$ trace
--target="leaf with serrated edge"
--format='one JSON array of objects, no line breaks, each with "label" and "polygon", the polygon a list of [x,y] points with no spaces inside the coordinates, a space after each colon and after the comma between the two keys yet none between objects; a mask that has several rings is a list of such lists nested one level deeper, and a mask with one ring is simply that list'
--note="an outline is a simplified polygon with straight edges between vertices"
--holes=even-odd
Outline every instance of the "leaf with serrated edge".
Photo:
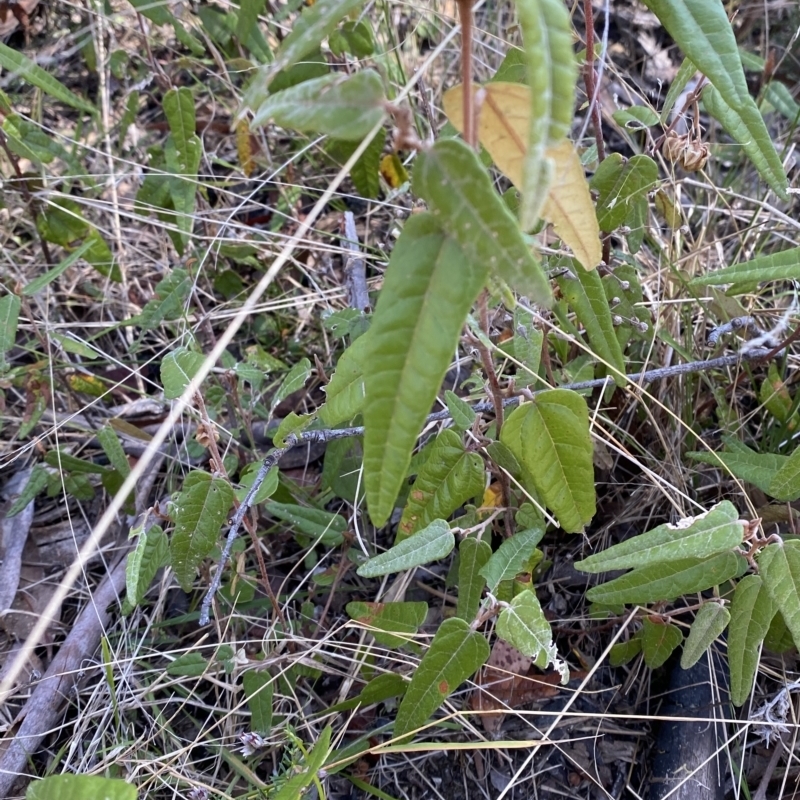
[{"label": "leaf with serrated edge", "polygon": [[420,471],[411,491],[398,528],[398,541],[429,524],[434,519],[446,518],[467,501],[481,494],[484,489],[484,463],[478,454],[465,451],[460,435],[451,429],[446,429],[436,437],[430,456]]},{"label": "leaf with serrated edge", "polygon": [[746,523],[739,519],[739,513],[730,501],[723,501],[699,516],[683,518],[677,524],[667,523],[604,550],[575,563],[575,568],[580,571],[594,573],[642,567],[656,563],[687,558],[703,558],[733,549],[742,543]]},{"label": "leaf with serrated edge", "polygon": [[474,620],[479,610],[482,593],[486,582],[482,574],[482,569],[492,555],[491,548],[488,543],[471,537],[463,539],[459,546],[458,597],[456,615],[470,623]]},{"label": "leaf with serrated edge", "polygon": [[757,559],[760,574],[770,596],[783,617],[786,625],[791,633],[796,646],[800,647],[800,541],[792,541],[768,545],[759,555]]},{"label": "leaf with serrated edge", "polygon": [[778,500],[792,502],[800,497],[800,447],[797,447],[772,479],[766,493]]},{"label": "leaf with serrated edge", "polygon": [[226,519],[234,497],[233,490],[229,482],[222,477],[213,477],[207,473],[195,471],[188,476],[175,504],[175,527],[170,540],[171,565],[184,591],[190,591],[197,566],[214,549],[221,528]]},{"label": "leaf with serrated edge", "polygon": [[340,73],[336,73],[306,81],[268,96],[258,108],[253,110],[254,115],[250,124],[251,129],[265,125],[271,121],[284,128],[307,132],[323,133],[345,141],[360,140],[374,128],[384,115],[385,100],[382,81],[376,71],[364,70],[350,76]]},{"label": "leaf with serrated edge", "polygon": [[547,150],[566,136],[572,123],[577,75],[577,67],[572,45],[572,26],[567,8],[561,0],[518,0],[517,7],[528,66],[529,102],[530,119],[523,173],[522,201],[520,215],[522,227],[527,230],[533,227],[539,216],[551,182],[555,186],[554,165]]},{"label": "leaf with serrated edge", "polygon": [[509,415],[501,431],[501,440],[510,450],[523,467],[540,498],[555,514],[561,527],[568,532],[580,532],[595,514],[595,495],[591,440],[588,411],[584,398],[568,390],[556,389],[538,393],[532,402],[523,404]]},{"label": "leaf with serrated edge", "polygon": [[683,595],[702,591],[721,584],[743,573],[747,566],[746,560],[739,554],[727,551],[705,559],[691,558],[653,564],[639,568],[607,583],[590,588],[587,592],[587,598],[592,602],[610,605],[622,604],[641,605],[663,601],[671,601]]},{"label": "leaf with serrated edge", "polygon": [[661,623],[645,618],[643,622],[643,628],[641,638],[644,661],[650,669],[655,669],[663,665],[672,653],[680,644],[683,639],[680,629],[670,623]]},{"label": "leaf with serrated edge", "polygon": [[205,359],[202,354],[191,351],[186,348],[178,348],[167,355],[162,361],[160,370],[162,384],[164,388],[164,395],[166,399],[175,399],[180,397],[202,365]]},{"label": "leaf with serrated edge", "polygon": [[731,438],[725,438],[726,450],[720,452],[694,451],[686,453],[687,458],[717,467],[721,466],[728,470],[735,477],[753,484],[768,494],[770,485],[776,475],[790,457],[769,453],[757,453],[745,445]]},{"label": "leaf with serrated edge", "polygon": [[375,577],[406,570],[444,558],[452,551],[455,545],[455,538],[447,522],[443,520],[435,520],[426,527],[393,547],[389,550],[370,559],[358,568],[357,574],[362,577]]},{"label": "leaf with serrated edge", "polygon": [[540,528],[533,528],[519,532],[504,541],[492,555],[487,564],[479,572],[485,579],[489,590],[494,592],[501,582],[512,579],[524,569],[525,565],[533,554],[536,547],[543,537],[545,532],[545,528],[543,524]]},{"label": "leaf with serrated edge", "polygon": [[601,277],[596,270],[588,271],[572,259],[570,273],[559,276],[557,280],[563,297],[574,311],[579,321],[584,327],[592,350],[602,362],[610,367],[610,372],[618,386],[625,385],[625,358],[614,327],[610,308]]},{"label": "leaf with serrated edge", "polygon": [[510,604],[503,609],[497,621],[497,633],[500,638],[512,645],[524,655],[534,659],[537,666],[543,669],[550,663],[561,675],[562,683],[566,684],[569,679],[568,665],[559,658],[556,647],[552,641],[552,631],[534,591],[525,590],[516,595]]},{"label": "leaf with serrated edge", "polygon": [[304,7],[299,18],[294,24],[290,33],[283,41],[269,72],[268,81],[272,80],[278,73],[291,67],[317,48],[326,37],[332,32],[336,25],[352,11],[362,6],[365,0],[318,0],[313,5]]},{"label": "leaf with serrated edge", "polygon": [[735,706],[742,706],[750,693],[758,664],[760,649],[777,609],[760,575],[748,575],[738,582],[732,599],[727,639],[731,686],[731,700]]},{"label": "leaf with serrated edge", "polygon": [[[588,269],[593,269],[603,259],[597,219],[582,165],[572,143],[564,138],[547,149],[546,156],[552,163],[554,176],[542,212],[543,218],[552,223],[557,234],[572,250],[576,258]],[[484,95],[478,127],[479,141],[491,156],[496,166],[510,179],[517,189],[522,189],[524,164],[530,116],[530,89],[526,86],[512,83],[492,82],[483,87]],[[444,108],[449,120],[461,132],[463,127],[463,93],[461,85],[445,92],[443,99]]]},{"label": "leaf with serrated edge", "polygon": [[18,324],[18,320],[21,303],[20,298],[13,294],[8,294],[0,299],[0,372],[5,370],[6,366],[5,355],[13,346],[15,341]]},{"label": "leaf with serrated edge", "polygon": [[732,616],[725,606],[716,602],[710,602],[702,606],[698,612],[692,625],[685,643],[680,662],[682,669],[688,669],[696,663],[727,626]]},{"label": "leaf with serrated edge", "polygon": [[414,192],[427,201],[432,213],[444,231],[456,241],[470,262],[484,265],[514,288],[528,293],[537,302],[548,306],[552,299],[549,284],[541,266],[534,256],[511,212],[494,189],[489,175],[473,149],[458,139],[443,139],[419,155],[413,176]]},{"label": "leaf with serrated edge", "polygon": [[464,321],[488,275],[488,265],[465,256],[459,247],[443,233],[430,214],[418,214],[409,220],[392,254],[368,336],[369,344],[364,362],[365,406],[364,473],[370,516],[377,526],[384,524],[389,517],[406,475],[414,446],[455,350]]},{"label": "leaf with serrated edge", "polygon": [[443,621],[428,650],[416,670],[398,710],[394,730],[395,737],[401,737],[422,726],[451,693],[488,660],[490,648],[483,634],[471,630],[468,623],[458,618],[450,618]]},{"label": "leaf with serrated edge", "polygon": [[709,272],[695,278],[690,282],[690,286],[761,282],[785,280],[800,280],[800,247],[796,247]]},{"label": "leaf with serrated edge", "polygon": [[674,40],[692,62],[710,81],[711,92],[715,97],[713,102],[707,101],[708,85],[703,93],[703,102],[707,111],[719,119],[726,105],[736,118],[727,113],[726,129],[743,145],[750,156],[758,155],[754,163],[762,176],[782,199],[787,200],[788,181],[769,133],[748,88],[735,35],[721,0],[644,0],[645,4],[654,12]]}]

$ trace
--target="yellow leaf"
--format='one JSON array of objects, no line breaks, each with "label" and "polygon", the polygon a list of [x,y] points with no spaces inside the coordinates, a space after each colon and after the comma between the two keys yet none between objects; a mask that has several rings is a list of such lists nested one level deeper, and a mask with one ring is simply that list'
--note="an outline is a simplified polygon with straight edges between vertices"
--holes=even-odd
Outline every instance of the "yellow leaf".
[{"label": "yellow leaf", "polygon": [[496,482],[489,485],[489,486],[485,491],[481,507],[482,509],[502,507],[503,487],[497,482]]},{"label": "yellow leaf", "polygon": [[251,136],[248,122],[243,119],[236,124],[236,141],[238,157],[243,172],[249,178],[254,171],[256,166],[253,157],[253,152]]},{"label": "yellow leaf", "polygon": [[408,174],[400,159],[396,154],[392,153],[383,156],[380,162],[380,172],[384,179],[391,188],[397,189],[409,180]]},{"label": "yellow leaf", "polygon": [[[553,224],[557,235],[569,246],[580,263],[589,271],[602,261],[602,249],[596,215],[582,166],[571,142],[565,138],[561,143],[546,150],[546,156],[552,165],[552,181],[543,212],[544,219]],[[478,127],[478,137],[498,168],[521,190],[523,186],[523,169],[526,152],[530,119],[530,88],[522,84],[493,82],[480,89],[482,98]],[[445,93],[443,100],[444,110],[451,123],[461,132],[463,125],[463,93],[460,85]]]},{"label": "yellow leaf", "polygon": [[68,374],[66,379],[70,387],[75,391],[90,395],[96,397],[101,397],[108,392],[108,387],[105,382],[93,375],[78,372]]}]

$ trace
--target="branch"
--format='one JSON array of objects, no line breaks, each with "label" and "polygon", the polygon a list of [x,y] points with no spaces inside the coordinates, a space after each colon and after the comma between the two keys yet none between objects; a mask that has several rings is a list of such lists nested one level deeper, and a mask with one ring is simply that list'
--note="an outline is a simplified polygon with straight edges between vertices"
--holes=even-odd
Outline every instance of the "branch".
[{"label": "branch", "polygon": [[[298,444],[321,443],[364,435],[363,425],[349,428],[314,430],[288,436],[284,447],[274,450],[266,456],[249,491],[234,515],[220,559],[219,564],[201,605],[199,624],[203,626],[209,623],[211,604],[221,584],[223,568],[228,559],[245,515],[251,506],[253,500],[271,468],[277,465],[286,453]],[[754,349],[725,356],[639,372],[625,375],[626,379],[641,386],[670,377],[725,368],[741,362],[760,361],[779,353],[763,348]],[[607,377],[564,385],[558,388],[578,391],[605,387],[613,378]],[[426,423],[449,420],[451,416],[448,409],[427,415]],[[479,414],[495,412],[494,404],[489,401],[472,405],[472,410]],[[520,403],[522,397],[512,397],[503,400],[503,406],[507,407]],[[532,397],[549,389],[542,389],[525,394]]]}]

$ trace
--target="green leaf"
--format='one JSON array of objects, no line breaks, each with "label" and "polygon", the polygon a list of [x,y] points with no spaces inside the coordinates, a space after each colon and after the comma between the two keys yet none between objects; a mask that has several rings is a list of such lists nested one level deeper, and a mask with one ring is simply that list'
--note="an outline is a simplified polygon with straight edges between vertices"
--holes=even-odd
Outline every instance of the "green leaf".
[{"label": "green leaf", "polygon": [[588,408],[584,399],[572,391],[556,389],[537,393],[532,402],[523,404],[511,413],[503,426],[500,438],[524,469],[530,482],[540,498],[555,514],[561,527],[568,532],[580,532],[595,514],[595,496],[591,438],[589,430]]},{"label": "green leaf", "polygon": [[459,397],[452,390],[445,390],[445,400],[449,412],[453,421],[455,428],[460,431],[468,430],[473,424],[477,416],[475,412],[466,401]]},{"label": "green leaf", "polygon": [[657,622],[649,618],[644,618],[641,638],[642,648],[645,664],[651,669],[655,669],[663,665],[672,653],[680,644],[683,640],[683,635],[677,626],[664,622]]},{"label": "green leaf", "polygon": [[299,415],[292,411],[284,418],[280,422],[279,426],[272,435],[273,439],[273,443],[276,448],[285,448],[287,437],[300,435],[316,418],[314,413],[309,414]]},{"label": "green leaf", "polygon": [[800,646],[800,541],[792,540],[787,542],[771,544],[762,550],[757,559],[760,575],[769,594],[777,609],[782,615],[785,623],[791,634],[796,646]]},{"label": "green leaf", "polygon": [[725,606],[717,602],[711,602],[703,605],[698,612],[691,626],[688,637],[685,643],[680,662],[682,669],[688,669],[696,663],[724,630],[730,621],[731,615]]},{"label": "green leaf", "polygon": [[625,360],[613,321],[611,312],[603,283],[598,270],[587,270],[575,259],[571,259],[569,272],[558,277],[557,282],[564,298],[575,313],[579,322],[584,326],[588,340],[593,352],[601,362],[609,367],[609,371],[618,386],[625,385]]},{"label": "green leaf", "polygon": [[669,121],[670,112],[688,84],[697,72],[697,68],[690,59],[685,58],[681,64],[677,74],[673,79],[668,90],[661,112],[660,117],[662,124],[666,126]]},{"label": "green leaf", "polygon": [[154,298],[148,301],[142,311],[136,318],[136,323],[146,330],[157,328],[164,320],[173,320],[181,317],[185,310],[185,304],[192,290],[193,280],[190,274],[182,268],[177,268],[168,271],[155,287],[154,292]]},{"label": "green leaf", "polygon": [[800,246],[790,249],[757,258],[707,273],[695,278],[690,282],[690,286],[711,285],[789,280],[800,280]]},{"label": "green leaf", "polygon": [[531,88],[531,109],[528,139],[523,171],[522,205],[520,215],[522,229],[529,230],[535,225],[548,194],[554,166],[545,154],[546,149],[556,144],[568,134],[573,117],[577,71],[572,42],[572,26],[567,8],[561,0],[518,0],[517,6],[528,67],[528,83]]},{"label": "green leaf", "polygon": [[528,70],[527,59],[524,51],[516,46],[510,46],[495,75],[491,78],[491,82],[506,82],[528,84]]},{"label": "green leaf", "polygon": [[0,67],[69,106],[93,115],[97,113],[95,107],[76,95],[60,82],[26,56],[3,43],[0,43]]},{"label": "green leaf", "polygon": [[193,378],[200,369],[205,360],[205,355],[189,350],[184,347],[180,347],[168,354],[162,361],[160,370],[165,399],[175,399],[180,397]]},{"label": "green leaf", "polygon": [[303,790],[314,782],[323,766],[331,753],[330,743],[332,730],[329,724],[323,731],[314,747],[307,757],[305,763],[301,765],[302,771],[290,778],[270,800],[297,800],[306,794]]},{"label": "green leaf", "polygon": [[137,800],[137,788],[123,779],[88,775],[66,773],[32,781],[28,786],[25,796],[26,800]]},{"label": "green leaf", "polygon": [[102,474],[106,471],[106,467],[88,460],[79,458],[59,449],[47,451],[44,459],[47,464],[63,471],[68,471],[77,474]]},{"label": "green leaf", "polygon": [[294,24],[290,34],[284,39],[272,65],[268,81],[272,80],[276,74],[291,67],[318,48],[320,44],[334,29],[338,23],[352,11],[363,5],[364,0],[318,0],[313,5],[303,8],[302,14]]},{"label": "green leaf", "polygon": [[130,473],[130,464],[115,430],[108,424],[97,430],[96,435],[112,467],[124,478]]},{"label": "green leaf", "polygon": [[491,547],[488,543],[469,536],[462,540],[459,546],[458,579],[458,598],[456,615],[470,623],[476,618],[480,605],[483,589],[486,583],[481,571],[492,555]]},{"label": "green leaf", "polygon": [[553,643],[550,625],[546,619],[534,591],[525,590],[516,595],[509,606],[503,609],[497,621],[497,633],[499,637],[519,650],[523,655],[534,659],[537,666],[543,669],[551,662],[562,675],[562,682],[566,683],[570,677],[566,665],[559,659],[556,647]]},{"label": "green leaf", "polygon": [[763,644],[764,648],[774,653],[781,654],[785,653],[795,648],[794,641],[781,613],[776,611],[766,635],[763,640]]},{"label": "green leaf", "polygon": [[642,640],[639,635],[626,642],[620,642],[612,646],[609,655],[609,662],[612,667],[617,667],[622,666],[628,663],[640,653],[642,649]]},{"label": "green leaf", "polygon": [[330,428],[351,420],[362,411],[364,400],[363,370],[368,347],[369,336],[360,336],[342,354],[337,362],[336,369],[325,389],[326,402],[319,410],[319,419]]},{"label": "green leaf", "polygon": [[242,685],[251,715],[249,730],[255,732],[264,737],[270,734],[272,726],[274,681],[271,675],[265,670],[249,669],[242,674]]},{"label": "green leaf", "polygon": [[272,399],[270,406],[270,416],[274,412],[278,405],[286,398],[303,387],[307,381],[311,373],[311,364],[308,358],[303,358],[291,368],[281,383]]},{"label": "green leaf", "polygon": [[767,86],[764,91],[764,99],[779,113],[789,122],[796,125],[800,117],[800,105],[795,100],[789,89],[785,84],[772,80]]},{"label": "green leaf", "polygon": [[406,475],[416,441],[455,350],[463,323],[473,302],[484,285],[488,271],[485,263],[468,259],[455,242],[444,235],[429,213],[411,216],[392,253],[368,337],[369,343],[363,364],[366,397],[364,409],[365,435],[364,473],[370,516],[377,526],[383,525],[389,517]]},{"label": "green leaf", "polygon": [[435,519],[445,519],[466,502],[482,494],[484,489],[484,474],[483,461],[478,454],[465,451],[460,435],[453,430],[447,428],[436,437],[429,458],[421,469],[411,491],[398,528],[398,541],[425,527]]},{"label": "green leaf", "polygon": [[356,573],[362,577],[375,577],[406,570],[444,558],[452,551],[455,545],[455,538],[447,522],[437,519],[432,522],[426,527],[383,553],[373,557],[359,567]]},{"label": "green leaf", "polygon": [[[386,134],[384,129],[374,136],[364,151],[351,169],[350,176],[357,191],[362,197],[373,199],[378,197],[381,189],[380,176],[380,164],[386,140]],[[332,144],[333,154],[339,164],[344,165],[361,142],[351,142],[339,141]],[[347,311],[355,311],[355,309],[347,309]]]},{"label": "green leaf", "polygon": [[638,219],[636,208],[637,204],[644,204],[646,212],[647,194],[655,185],[658,177],[658,167],[653,159],[644,155],[637,155],[627,161],[619,153],[612,153],[600,164],[590,182],[590,187],[598,192],[597,211],[598,224],[602,231],[610,232],[623,225],[634,228]]},{"label": "green leaf", "polygon": [[[159,526],[152,526],[145,532],[140,526],[135,548],[128,554],[126,566],[126,577],[127,601],[132,608],[140,604],[158,570],[169,563],[169,543],[166,535]],[[131,530],[132,536],[135,531]]]},{"label": "green leaf", "polygon": [[265,11],[265,0],[240,0],[240,7],[236,22],[236,34],[240,42],[262,63],[267,63],[273,60],[272,52],[258,25],[258,17]]},{"label": "green leaf", "polygon": [[15,343],[21,302],[19,296],[12,294],[7,294],[0,299],[0,373],[5,372],[9,365],[5,358],[6,354],[11,350]]},{"label": "green leaf", "polygon": [[95,245],[94,240],[87,238],[82,244],[55,267],[43,274],[26,285],[21,292],[23,296],[32,296],[49,284],[64,272],[77,261]]},{"label": "green leaf", "polygon": [[191,589],[197,567],[203,559],[209,555],[216,544],[222,526],[226,519],[234,498],[233,490],[226,478],[214,477],[202,471],[194,471],[187,476],[182,490],[174,502],[175,527],[170,540],[171,565],[181,586],[186,592]]},{"label": "green leaf", "polygon": [[380,121],[384,115],[385,99],[381,77],[374,70],[363,70],[351,76],[341,73],[335,73],[301,83],[274,94],[270,94],[258,108],[253,110],[252,128],[265,125],[271,121],[280,127],[306,132],[322,133],[345,141],[362,140]]},{"label": "green leaf", "polygon": [[366,58],[374,53],[375,43],[372,28],[365,20],[352,21],[348,20],[341,25],[338,29],[332,32],[329,38],[329,46],[335,55],[340,56],[347,52],[358,58]]},{"label": "green leaf", "polygon": [[524,572],[529,561],[533,555],[536,547],[544,536],[546,528],[543,525],[526,530],[520,531],[504,541],[492,555],[487,564],[480,570],[480,574],[485,578],[489,591],[495,592],[498,586],[504,581],[513,579],[518,573]]},{"label": "green leaf", "polygon": [[797,447],[793,452],[772,479],[766,493],[778,500],[792,502],[800,497],[800,447]]},{"label": "green leaf", "polygon": [[721,452],[697,451],[689,452],[685,455],[692,460],[727,469],[733,476],[753,484],[766,493],[775,476],[788,460],[787,456],[768,453],[760,454],[734,439],[726,436],[725,441],[726,450]]},{"label": "green leaf", "polygon": [[167,25],[172,27],[179,42],[189,49],[196,56],[202,56],[205,51],[203,44],[196,39],[168,9],[166,4],[154,2],[150,0],[130,0],[136,11],[157,25]]},{"label": "green leaf", "polygon": [[[253,506],[263,503],[266,500],[277,490],[279,481],[279,468],[276,466],[270,469],[252,501]],[[235,497],[239,502],[243,502],[254,482],[261,466],[261,462],[254,462],[246,467],[242,472],[239,479],[240,486],[235,489]]]},{"label": "green leaf", "polygon": [[634,604],[645,605],[649,603],[674,600],[680,596],[706,590],[742,574],[748,565],[746,561],[739,553],[727,552],[704,559],[691,558],[659,563],[640,568],[607,583],[590,588],[587,592],[587,597],[590,601],[609,605],[622,604]]},{"label": "green leaf", "polygon": [[208,660],[198,652],[186,652],[179,656],[167,666],[166,671],[168,675],[179,677],[199,677],[204,675],[209,666]]},{"label": "green leaf", "polygon": [[46,468],[41,464],[37,464],[32,471],[25,486],[6,513],[6,519],[13,517],[22,512],[35,497],[47,488],[50,478],[50,474]]},{"label": "green leaf", "polygon": [[575,563],[575,568],[580,571],[591,573],[642,567],[661,562],[690,558],[703,558],[735,548],[742,543],[746,523],[739,519],[739,513],[730,501],[723,501],[701,515],[682,519],[676,524],[667,523],[604,550]]},{"label": "green leaf", "polygon": [[760,648],[768,631],[777,609],[760,575],[748,575],[738,582],[731,603],[728,637],[728,658],[731,682],[731,700],[735,706],[742,706],[750,693],[758,664]]},{"label": "green leaf", "polygon": [[721,0],[645,0],[645,4],[656,14],[671,36],[695,65],[709,80],[711,85],[703,89],[703,103],[707,111],[721,121],[726,128],[743,146],[762,176],[782,199],[787,200],[788,181],[763,120],[749,92],[735,36]]},{"label": "green leaf", "polygon": [[425,621],[428,613],[428,605],[424,602],[388,602],[384,603],[353,601],[346,605],[347,614],[354,620],[369,628],[371,632],[378,643],[390,648],[400,647],[408,643]]},{"label": "green leaf", "polygon": [[430,209],[439,224],[459,244],[469,264],[485,266],[515,289],[529,294],[538,304],[549,305],[552,298],[548,281],[511,212],[493,188],[491,178],[475,152],[461,140],[445,139],[419,155],[413,174],[413,188],[415,193],[427,201]]},{"label": "green leaf", "polygon": [[630,107],[613,112],[612,117],[620,126],[628,130],[635,131],[639,131],[659,124],[659,117],[652,108],[645,106],[632,106]]},{"label": "green leaf", "polygon": [[348,527],[347,520],[341,515],[315,508],[306,507],[287,503],[271,502],[266,505],[266,510],[275,517],[289,523],[296,529],[306,535],[327,545],[334,546],[342,542],[344,534]]},{"label": "green leaf", "polygon": [[402,737],[423,725],[434,712],[457,687],[489,659],[490,649],[484,635],[472,630],[467,622],[458,618],[451,618],[443,621],[432,641],[430,647],[417,668],[398,710],[394,730],[395,737]]},{"label": "green leaf", "polygon": [[534,377],[538,374],[544,337],[543,331],[535,326],[531,313],[519,305],[514,312],[514,335],[510,342],[506,343],[503,348],[513,357],[525,371],[517,371],[517,381],[528,384],[532,382]]}]

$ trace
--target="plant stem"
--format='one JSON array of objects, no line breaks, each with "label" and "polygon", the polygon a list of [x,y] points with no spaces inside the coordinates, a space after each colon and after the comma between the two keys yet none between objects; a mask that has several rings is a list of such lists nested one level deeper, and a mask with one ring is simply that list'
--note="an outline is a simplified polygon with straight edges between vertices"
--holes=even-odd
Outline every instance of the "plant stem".
[{"label": "plant stem", "polygon": [[472,72],[472,13],[471,0],[458,0],[459,15],[461,26],[461,61],[463,104],[463,123],[464,139],[472,148],[477,149],[477,133],[475,123]]},{"label": "plant stem", "polygon": [[602,121],[597,97],[598,87],[594,65],[594,25],[593,12],[591,0],[584,0],[584,9],[586,33],[586,61],[584,67],[584,79],[591,117],[595,134],[599,163],[605,159],[605,153],[602,132]]}]

